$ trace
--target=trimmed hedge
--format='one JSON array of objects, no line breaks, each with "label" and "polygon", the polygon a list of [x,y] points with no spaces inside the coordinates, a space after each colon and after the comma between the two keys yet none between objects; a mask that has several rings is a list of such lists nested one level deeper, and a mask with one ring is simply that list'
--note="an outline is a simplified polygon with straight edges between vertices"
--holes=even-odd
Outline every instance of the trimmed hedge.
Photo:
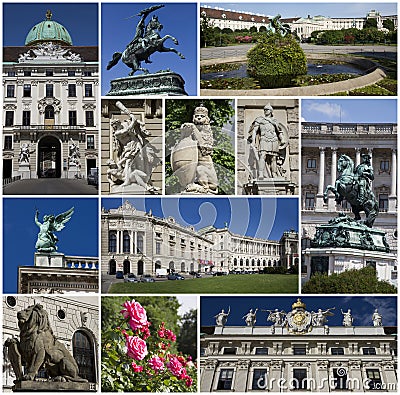
[{"label": "trimmed hedge", "polygon": [[297,76],[307,74],[307,62],[306,57],[299,44],[291,34],[283,37],[278,34],[273,34],[261,38],[254,48],[249,50],[247,54],[248,62],[248,74],[260,82],[261,88],[278,88],[292,86],[292,80]]}]

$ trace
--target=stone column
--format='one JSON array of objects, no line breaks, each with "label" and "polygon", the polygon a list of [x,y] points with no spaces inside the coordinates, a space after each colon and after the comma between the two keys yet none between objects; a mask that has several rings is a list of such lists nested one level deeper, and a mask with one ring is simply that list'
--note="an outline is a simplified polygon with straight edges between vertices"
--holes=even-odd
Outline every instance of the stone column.
[{"label": "stone column", "polygon": [[317,366],[317,381],[316,386],[317,384],[318,391],[325,392],[329,392],[329,379],[328,381],[329,375],[329,361],[327,360],[317,360],[316,364]]},{"label": "stone column", "polygon": [[325,172],[325,147],[319,147],[320,152],[319,169],[319,178],[318,191],[316,199],[316,210],[320,210],[323,209],[324,204],[323,197],[324,188]]},{"label": "stone column", "polygon": [[137,231],[134,231],[134,243],[135,243],[134,247],[133,254],[137,254]]},{"label": "stone column", "polygon": [[355,167],[359,165],[361,162],[361,148],[357,148],[359,147],[355,148],[356,152],[356,160]]},{"label": "stone column", "polygon": [[356,385],[359,385],[359,388],[354,388],[353,390],[357,392],[363,392],[366,390],[363,386],[363,376],[362,371],[361,360],[352,360],[350,359],[348,363],[348,379],[352,382],[356,383]]},{"label": "stone column", "polygon": [[133,254],[134,252],[134,233],[132,230],[129,232],[130,238],[130,254]]},{"label": "stone column", "polygon": [[283,364],[282,360],[273,360],[269,363],[270,369],[270,374],[268,379],[269,381],[269,390],[272,392],[281,392],[281,389],[282,383],[280,380],[282,376],[282,372]]},{"label": "stone column", "polygon": [[397,197],[397,191],[396,187],[397,181],[397,149],[392,149],[392,153],[391,174],[391,187],[390,191],[389,200],[388,212],[392,213],[396,213]]},{"label": "stone column", "polygon": [[236,364],[237,368],[236,373],[236,377],[234,381],[234,390],[235,392],[239,392],[241,393],[246,391],[247,385],[247,381],[249,377],[249,372],[250,360],[239,360]]},{"label": "stone column", "polygon": [[381,361],[382,377],[382,384],[385,384],[387,392],[396,392],[397,386],[397,381],[395,369],[393,361],[383,361],[382,363]]},{"label": "stone column", "polygon": [[121,237],[121,231],[119,230],[117,230],[116,235],[117,241],[116,250],[117,254],[121,252],[121,245],[120,241]]},{"label": "stone column", "polygon": [[[336,180],[337,176],[337,147],[332,147],[331,150],[332,150],[331,163],[331,185],[335,185]],[[329,212],[330,211],[334,212],[335,210],[336,202],[334,198],[334,194],[330,192],[329,196],[328,205]]]},{"label": "stone column", "polygon": [[205,392],[211,392],[213,384],[215,372],[218,362],[215,360],[205,360],[200,379],[200,391]]}]

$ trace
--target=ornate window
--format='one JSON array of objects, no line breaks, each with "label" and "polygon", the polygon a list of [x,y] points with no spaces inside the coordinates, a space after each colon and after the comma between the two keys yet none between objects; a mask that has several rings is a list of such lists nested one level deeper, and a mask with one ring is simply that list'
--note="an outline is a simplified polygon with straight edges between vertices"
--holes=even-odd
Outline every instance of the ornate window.
[{"label": "ornate window", "polygon": [[265,386],[267,382],[267,369],[254,369],[253,371],[252,390],[265,390]]},{"label": "ornate window", "polygon": [[138,254],[142,254],[143,252],[144,242],[143,235],[142,233],[138,233],[137,236],[137,252]]},{"label": "ornate window", "polygon": [[92,84],[85,84],[85,97],[92,97],[93,95]]},{"label": "ornate window", "polygon": [[386,212],[388,209],[388,194],[379,194],[379,211],[381,211]]},{"label": "ornate window", "polygon": [[76,97],[76,84],[68,84],[68,97]]},{"label": "ornate window", "polygon": [[344,355],[344,348],[342,347],[331,347],[331,354],[334,355]]},{"label": "ornate window", "polygon": [[109,234],[109,246],[108,251],[111,252],[117,252],[117,236],[115,231],[110,231]]},{"label": "ornate window", "polygon": [[5,126],[13,126],[14,122],[14,112],[12,111],[6,111],[5,124]]},{"label": "ornate window", "polygon": [[390,163],[388,159],[384,159],[380,161],[379,173],[389,173],[390,171]]},{"label": "ornate window", "polygon": [[299,390],[306,390],[307,388],[307,370],[303,368],[297,368],[293,369],[293,377],[292,382],[294,389]]},{"label": "ornate window", "polygon": [[87,149],[95,149],[95,142],[94,135],[87,135]]},{"label": "ornate window", "polygon": [[306,168],[306,172],[316,172],[317,166],[317,160],[314,158],[308,158],[307,161]]},{"label": "ornate window", "polygon": [[75,75],[75,70],[68,70],[68,73],[67,73],[69,77],[74,77]]},{"label": "ornate window", "polygon": [[221,369],[218,381],[217,390],[231,390],[233,377],[234,369]]},{"label": "ornate window", "polygon": [[94,115],[93,111],[90,110],[85,112],[86,124],[86,126],[91,127],[95,126],[94,125]]},{"label": "ornate window", "polygon": [[54,119],[54,110],[53,106],[49,105],[48,104],[45,108],[45,119]]},{"label": "ornate window", "polygon": [[376,349],[373,347],[366,347],[362,348],[363,355],[376,355]]},{"label": "ornate window", "polygon": [[24,110],[22,114],[22,125],[25,126],[30,126],[31,114],[31,112],[30,111],[26,111]]},{"label": "ornate window", "polygon": [[255,355],[268,355],[268,348],[266,347],[256,347],[255,350]]},{"label": "ornate window", "polygon": [[53,84],[46,84],[46,97],[53,97],[54,95],[54,88]]},{"label": "ornate window", "polygon": [[53,70],[51,69],[46,69],[45,73],[47,77],[48,76],[53,76]]},{"label": "ornate window", "polygon": [[15,97],[15,85],[7,85],[7,92],[6,97],[10,98]]},{"label": "ornate window", "polygon": [[12,148],[12,136],[8,135],[7,135],[5,136],[4,137],[4,150],[11,150]]},{"label": "ornate window", "polygon": [[31,97],[31,85],[29,84],[24,84],[23,91],[23,97]]},{"label": "ornate window", "polygon": [[366,375],[369,380],[368,382],[368,386],[370,390],[382,390],[382,382],[380,374],[379,369],[366,369]]},{"label": "ornate window", "polygon": [[69,112],[69,126],[77,126],[77,112],[74,110],[70,111]]},{"label": "ornate window", "polygon": [[314,209],[315,207],[315,193],[313,192],[306,192],[305,197],[305,209],[307,210]]},{"label": "ornate window", "polygon": [[336,368],[338,369],[333,369],[333,373],[335,388],[337,390],[346,390],[347,388],[347,372],[346,368]]},{"label": "ornate window", "polygon": [[124,231],[123,234],[123,252],[126,253],[130,253],[130,236],[128,231]]}]

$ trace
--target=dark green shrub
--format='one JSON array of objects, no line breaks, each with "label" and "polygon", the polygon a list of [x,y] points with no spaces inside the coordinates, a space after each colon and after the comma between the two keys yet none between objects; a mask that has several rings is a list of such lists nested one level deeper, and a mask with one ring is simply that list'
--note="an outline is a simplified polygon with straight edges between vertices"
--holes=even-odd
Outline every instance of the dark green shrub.
[{"label": "dark green shrub", "polygon": [[290,34],[282,38],[278,33],[273,35],[263,36],[256,45],[256,46],[249,50],[247,55],[248,59],[248,74],[259,81],[262,88],[275,88],[291,86],[293,78],[307,73],[307,63],[305,55],[297,41]]}]

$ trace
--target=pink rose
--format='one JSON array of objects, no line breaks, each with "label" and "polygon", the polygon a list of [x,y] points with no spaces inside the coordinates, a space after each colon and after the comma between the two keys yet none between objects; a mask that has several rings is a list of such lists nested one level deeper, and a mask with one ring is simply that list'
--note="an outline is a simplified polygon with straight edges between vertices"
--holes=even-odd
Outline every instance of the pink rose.
[{"label": "pink rose", "polygon": [[149,359],[148,362],[149,365],[151,369],[153,369],[155,372],[160,371],[165,369],[165,366],[162,358],[156,356],[154,357]]},{"label": "pink rose", "polygon": [[173,356],[173,358],[172,356],[167,364],[167,366],[171,373],[178,378],[180,378],[183,376],[181,375],[186,375],[186,371],[181,363],[178,359],[177,357]]},{"label": "pink rose", "polygon": [[136,336],[126,336],[126,340],[127,354],[130,357],[136,360],[142,360],[148,353],[146,342],[140,338]]},{"label": "pink rose", "polygon": [[186,380],[185,385],[186,383],[187,388],[188,387],[192,386],[193,382],[193,379],[191,377],[187,377]]},{"label": "pink rose", "polygon": [[147,315],[145,309],[141,305],[141,304],[133,300],[131,301],[126,301],[123,305],[124,309],[121,312],[125,318],[129,318],[129,324],[134,331],[141,328],[148,326]]},{"label": "pink rose", "polygon": [[134,362],[133,361],[131,365],[135,373],[136,372],[141,372],[143,371],[143,367],[138,365]]}]

